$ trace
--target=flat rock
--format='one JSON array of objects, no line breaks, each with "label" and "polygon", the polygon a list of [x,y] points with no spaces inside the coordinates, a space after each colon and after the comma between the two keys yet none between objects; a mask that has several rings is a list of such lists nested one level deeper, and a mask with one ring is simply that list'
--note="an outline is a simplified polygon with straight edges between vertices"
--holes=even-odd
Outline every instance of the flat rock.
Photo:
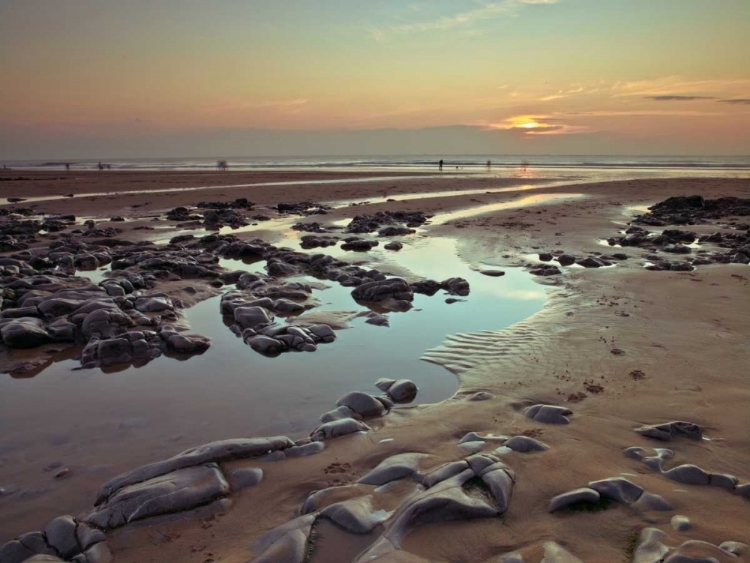
[{"label": "flat rock", "polygon": [[320,515],[329,519],[348,532],[356,534],[366,534],[385,521],[391,514],[384,510],[375,510],[372,503],[372,496],[366,496],[337,503],[330,505],[321,511]]},{"label": "flat rock", "polygon": [[385,459],[378,464],[375,468],[359,479],[358,483],[380,486],[392,481],[411,476],[419,471],[419,462],[423,459],[430,457],[428,454],[414,453],[403,453]]},{"label": "flat rock", "polygon": [[567,424],[571,421],[566,416],[573,414],[572,411],[564,407],[549,405],[537,404],[526,409],[523,414],[527,417],[538,422],[549,424]]},{"label": "flat rock", "polygon": [[663,441],[670,441],[674,438],[682,435],[694,440],[702,440],[702,430],[700,426],[693,423],[682,421],[673,421],[663,424],[643,426],[634,430],[641,435]]},{"label": "flat rock", "polygon": [[574,556],[557,543],[553,542],[546,542],[544,545],[544,556],[541,563],[582,563],[581,560]]},{"label": "flat rock", "polygon": [[360,432],[365,432],[371,430],[369,426],[352,418],[343,419],[327,422],[319,426],[311,433],[310,437],[316,441],[321,441],[336,438],[350,434]]},{"label": "flat rock", "polygon": [[230,488],[217,464],[210,463],[203,465],[186,468],[120,489],[86,516],[86,521],[98,527],[105,529],[117,528],[131,522],[159,515],[186,511],[208,504],[214,500],[229,495]]},{"label": "flat rock", "polygon": [[525,453],[548,451],[549,446],[538,440],[527,436],[520,435],[512,437],[505,442],[504,445],[505,446],[516,452]]},{"label": "flat rock", "polygon": [[260,468],[246,468],[236,468],[228,472],[228,477],[233,491],[237,491],[246,488],[254,486],[261,482],[263,477],[263,470]]},{"label": "flat rock", "polygon": [[620,477],[609,478],[588,483],[589,488],[596,490],[602,497],[624,504],[631,504],[637,501],[644,492],[643,488],[628,480]]},{"label": "flat rock", "polygon": [[549,507],[550,513],[572,505],[583,503],[596,503],[600,501],[600,495],[596,490],[589,488],[579,488],[556,496],[551,499]]},{"label": "flat rock", "polygon": [[270,437],[268,438],[233,439],[213,442],[194,448],[189,449],[169,459],[146,465],[115,477],[103,485],[99,492],[96,503],[98,505],[105,501],[108,497],[125,486],[143,482],[153,478],[185,468],[204,464],[210,462],[220,462],[259,457],[273,451],[286,449],[295,445],[288,437]]}]

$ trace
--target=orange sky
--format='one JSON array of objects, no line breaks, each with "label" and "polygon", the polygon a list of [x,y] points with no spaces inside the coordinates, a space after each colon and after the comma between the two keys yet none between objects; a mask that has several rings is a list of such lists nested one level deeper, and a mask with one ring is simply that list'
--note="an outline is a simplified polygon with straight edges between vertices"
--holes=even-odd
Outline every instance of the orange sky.
[{"label": "orange sky", "polygon": [[177,0],[118,2],[114,0],[3,0],[0,9],[0,157],[41,156],[59,150],[86,152],[97,139],[115,151],[139,138],[207,139],[227,130],[368,130],[464,126],[524,136],[524,146],[564,152],[588,146],[579,137],[604,138],[614,152],[631,152],[643,141],[644,152],[750,154],[750,3],[745,0],[536,0],[383,2],[369,3],[339,0],[264,2]]}]

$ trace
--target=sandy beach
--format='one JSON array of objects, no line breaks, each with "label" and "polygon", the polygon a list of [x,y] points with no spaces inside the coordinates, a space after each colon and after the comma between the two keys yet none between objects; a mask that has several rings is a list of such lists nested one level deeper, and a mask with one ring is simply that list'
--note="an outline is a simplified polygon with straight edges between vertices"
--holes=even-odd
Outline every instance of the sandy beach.
[{"label": "sandy beach", "polygon": [[[686,561],[750,561],[750,425],[748,264],[744,260],[750,219],[734,199],[712,212],[704,201],[750,197],[749,178],[682,178],[573,183],[521,173],[511,178],[477,174],[310,172],[15,172],[3,175],[28,178],[0,182],[0,198],[26,199],[0,206],[4,253],[0,409],[0,542],[9,542],[67,513],[106,535],[106,545],[117,563],[177,561],[188,563],[305,562],[655,562],[677,553]],[[288,435],[288,439],[227,450],[149,474],[128,473],[214,440]],[[401,353],[419,363],[417,403],[399,403],[396,393],[375,389],[377,379],[412,380]],[[213,396],[199,385],[224,367],[267,376]],[[263,322],[244,324],[238,309],[267,307],[289,339],[261,333]],[[633,223],[653,205],[680,196],[702,196],[701,203],[680,201]],[[238,359],[209,356],[220,344],[214,333],[231,339]],[[362,392],[327,422],[315,420],[351,392]],[[372,230],[351,230],[350,220],[363,215],[380,218]],[[560,509],[550,512],[552,498],[582,488],[582,498],[562,498]],[[140,502],[138,509],[118,504],[124,491]],[[345,252],[343,245],[379,243],[363,252]],[[174,487],[148,491],[150,481],[161,477]],[[163,381],[148,369],[176,371]],[[110,353],[101,343],[114,340],[122,347]],[[314,202],[285,211],[277,204]],[[476,298],[487,316],[468,308]],[[137,356],[134,342],[143,342],[146,356]],[[210,315],[216,332],[202,333]],[[88,317],[105,310],[107,322]],[[268,399],[252,386],[268,386]],[[117,485],[102,496],[104,482]],[[64,395],[75,380],[75,396]],[[386,249],[397,240],[404,249]]]}]

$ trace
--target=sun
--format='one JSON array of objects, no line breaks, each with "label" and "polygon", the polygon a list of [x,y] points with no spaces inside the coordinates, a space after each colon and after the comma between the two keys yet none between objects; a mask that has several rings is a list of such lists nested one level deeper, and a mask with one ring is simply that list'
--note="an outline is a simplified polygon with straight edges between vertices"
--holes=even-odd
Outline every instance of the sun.
[{"label": "sun", "polygon": [[540,123],[533,121],[528,121],[530,122],[521,123],[517,125],[517,127],[525,129],[534,129],[540,127]]}]

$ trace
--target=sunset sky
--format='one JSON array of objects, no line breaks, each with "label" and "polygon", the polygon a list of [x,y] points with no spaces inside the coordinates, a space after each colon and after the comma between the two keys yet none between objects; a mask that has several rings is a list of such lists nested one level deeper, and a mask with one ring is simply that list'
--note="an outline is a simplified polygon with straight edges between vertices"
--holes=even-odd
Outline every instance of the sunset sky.
[{"label": "sunset sky", "polygon": [[1,0],[0,5],[0,158],[163,156],[448,153],[522,154],[750,154],[750,0],[467,0],[463,1],[329,0]]}]

